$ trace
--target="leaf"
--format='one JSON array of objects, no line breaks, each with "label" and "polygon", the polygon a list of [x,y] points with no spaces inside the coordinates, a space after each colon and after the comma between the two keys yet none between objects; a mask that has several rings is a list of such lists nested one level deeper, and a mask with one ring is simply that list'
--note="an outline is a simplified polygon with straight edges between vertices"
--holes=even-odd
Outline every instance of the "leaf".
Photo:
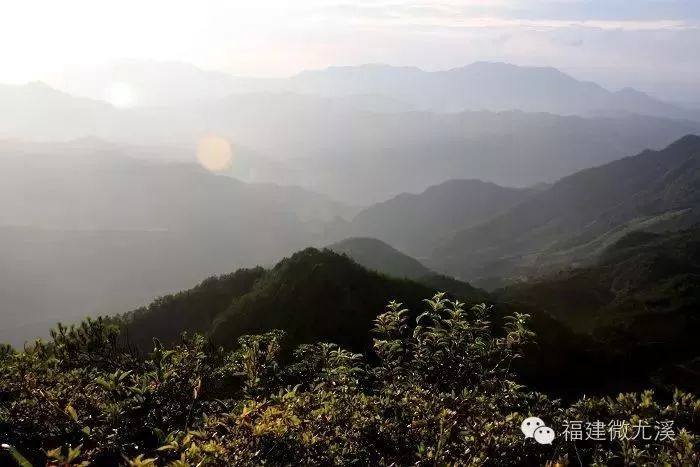
[{"label": "leaf", "polygon": [[67,404],[65,408],[65,413],[68,414],[76,423],[78,420],[78,418],[76,410],[71,406],[73,405]]},{"label": "leaf", "polygon": [[98,377],[94,379],[94,382],[103,387],[107,389],[109,389],[111,386],[112,385],[108,382],[102,377]]},{"label": "leaf", "polygon": [[3,443],[2,447],[8,451],[19,467],[33,467],[32,464],[13,447]]},{"label": "leaf", "polygon": [[69,450],[67,458],[67,462],[70,463],[79,457],[81,452],[81,447],[83,446],[78,446],[70,450],[69,448]]}]

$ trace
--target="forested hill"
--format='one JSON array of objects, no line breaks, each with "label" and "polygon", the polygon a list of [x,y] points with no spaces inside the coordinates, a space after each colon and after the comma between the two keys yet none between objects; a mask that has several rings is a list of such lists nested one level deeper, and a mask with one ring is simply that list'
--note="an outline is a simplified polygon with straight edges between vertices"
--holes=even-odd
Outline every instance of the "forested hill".
[{"label": "forested hill", "polygon": [[[367,270],[346,256],[327,250],[318,250],[309,248],[284,259],[271,269],[244,269],[229,275],[210,278],[191,290],[160,298],[147,307],[123,315],[124,324],[131,342],[140,347],[150,348],[153,336],[169,343],[178,340],[182,331],[206,333],[216,344],[233,346],[240,335],[279,329],[286,331],[290,345],[313,342],[320,340],[341,343],[356,350],[366,343],[367,332],[372,321],[386,303],[398,296],[409,305],[419,307],[421,300],[435,292],[434,288],[406,279],[400,279]],[[478,290],[474,297],[463,296],[460,298],[473,302],[486,294]]]},{"label": "forested hill", "polygon": [[435,254],[427,265],[465,278],[486,280],[490,277],[509,279],[542,271],[553,271],[572,264],[589,262],[627,232],[638,230],[661,230],[687,227],[700,220],[700,136],[688,135],[660,151],[647,150],[637,156],[629,157],[598,167],[581,171],[565,178],[502,215],[477,227],[461,231]]},{"label": "forested hill", "polygon": [[[498,296],[538,305],[576,330],[590,332],[618,323],[624,322],[628,331],[634,328],[635,320],[656,316],[669,324],[680,315],[694,314],[699,304],[693,296],[700,286],[700,226],[689,229],[661,234],[646,232],[632,232],[605,250],[596,263],[588,267],[557,272],[497,291]],[[670,326],[665,326],[656,330],[661,332]]]},{"label": "forested hill", "polygon": [[[238,271],[232,274],[208,279],[193,289],[159,299],[148,306],[123,315],[118,320],[130,345],[146,350],[152,348],[154,336],[166,344],[179,342],[182,332],[205,334],[212,343],[230,348],[235,347],[240,336],[278,330],[286,332],[285,347],[288,351],[301,343],[332,342],[357,351],[370,351],[372,338],[368,332],[374,320],[390,300],[396,299],[412,311],[412,322],[424,306],[423,299],[439,290],[468,304],[485,303],[494,305],[491,317],[495,326],[504,325],[503,318],[515,312],[530,313],[532,328],[538,334],[537,344],[528,348],[528,358],[517,365],[525,381],[539,388],[566,395],[577,395],[585,392],[602,391],[609,387],[634,388],[637,382],[627,385],[617,377],[618,368],[615,356],[604,353],[594,340],[574,333],[547,314],[532,306],[513,307],[507,304],[499,304],[486,292],[449,277],[434,275],[417,280],[401,279],[368,270],[347,257],[328,250],[318,250],[309,248],[284,259],[269,270],[258,268]],[[548,378],[553,372],[563,377],[557,379]],[[592,383],[592,375],[598,375],[598,380]]]},{"label": "forested hill", "polygon": [[207,279],[192,289],[159,298],[149,305],[121,315],[120,319],[130,343],[142,348],[150,348],[154,337],[166,342],[176,342],[183,332],[198,332],[209,336],[213,342],[226,346],[234,344],[240,335],[281,329],[288,333],[288,341],[293,345],[321,340],[341,343],[350,348],[359,349],[367,343],[367,331],[377,313],[394,297],[399,297],[408,305],[419,310],[422,298],[441,289],[468,303],[489,301],[488,294],[465,283],[435,274],[411,280],[392,276],[366,269],[348,256],[331,251],[309,248],[284,259],[270,269],[258,268],[242,269],[230,274]]},{"label": "forested hill", "polygon": [[700,390],[700,379],[688,368],[698,356],[696,336],[700,333],[700,293],[700,227],[661,234],[643,232],[632,232],[605,250],[594,266],[565,271],[496,291],[497,300],[514,304],[527,304],[547,312],[576,331],[591,333],[610,348],[628,355],[635,366],[666,372],[685,372],[684,378],[673,378],[677,381]]},{"label": "forested hill", "polygon": [[455,297],[463,297],[477,301],[490,302],[491,298],[488,293],[469,284],[449,276],[437,273],[429,269],[414,258],[402,253],[383,241],[372,238],[349,238],[328,246],[328,249],[347,256],[365,268],[398,278],[406,278],[414,280],[435,290],[448,291]]}]

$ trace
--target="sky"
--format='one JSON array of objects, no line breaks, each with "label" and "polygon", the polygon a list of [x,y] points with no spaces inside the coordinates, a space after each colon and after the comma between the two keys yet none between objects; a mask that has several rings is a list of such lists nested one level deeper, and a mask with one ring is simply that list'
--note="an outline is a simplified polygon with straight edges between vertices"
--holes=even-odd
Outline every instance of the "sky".
[{"label": "sky", "polygon": [[242,76],[287,76],[305,69],[372,63],[417,66],[426,70],[448,69],[480,60],[503,61],[517,64],[554,66],[584,79],[596,80],[612,88],[630,85],[669,99],[700,100],[700,0],[370,0],[348,1],[320,0],[60,0],[5,1],[0,10],[0,82],[21,82],[39,79],[48,73],[75,66],[96,66],[123,58],[178,61]]}]

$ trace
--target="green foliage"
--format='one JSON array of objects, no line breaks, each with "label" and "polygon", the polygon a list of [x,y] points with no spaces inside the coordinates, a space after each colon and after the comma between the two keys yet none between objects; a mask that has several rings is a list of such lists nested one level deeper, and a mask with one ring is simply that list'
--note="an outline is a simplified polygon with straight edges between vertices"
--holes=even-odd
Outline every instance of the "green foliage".
[{"label": "green foliage", "polygon": [[629,232],[641,230],[665,231],[686,228],[700,221],[699,211],[695,208],[700,201],[698,186],[700,171],[700,137],[688,134],[660,151],[647,151],[600,166],[577,172],[565,177],[506,212],[473,227],[457,231],[431,256],[429,264],[457,277],[467,277],[478,286],[502,286],[535,274],[558,271],[576,264],[589,264],[606,249]]},{"label": "green foliage", "polygon": [[[490,295],[465,283],[445,276],[433,275],[416,280],[401,279],[368,270],[348,257],[330,251],[309,248],[284,259],[272,268],[243,269],[228,275],[207,279],[195,288],[156,300],[149,306],[124,315],[114,321],[123,329],[119,341],[132,345],[142,352],[150,352],[152,339],[156,337],[166,345],[176,344],[182,332],[197,332],[226,349],[235,349],[241,336],[263,334],[275,329],[286,332],[279,358],[286,361],[298,346],[320,342],[332,342],[354,352],[371,353],[373,345],[371,332],[373,321],[389,300],[400,296],[409,312],[409,319],[414,320],[423,305],[422,299],[440,290],[467,303],[492,302]],[[536,388],[564,397],[575,397],[601,386],[601,379],[620,374],[616,365],[601,373],[600,362],[610,358],[587,351],[592,344],[574,333],[542,311],[534,308],[509,307],[497,303],[492,311],[492,327],[503,328],[505,317],[517,311],[525,311],[531,315],[530,325],[538,336],[538,345],[529,347],[526,357],[516,367],[524,381]],[[621,385],[613,390],[630,390],[637,389]],[[555,373],[563,376],[554,380],[548,376]],[[226,377],[232,380],[238,379],[230,374]]]},{"label": "green foliage", "polygon": [[660,234],[641,232],[630,233],[605,250],[596,263],[587,267],[563,272],[506,288],[495,293],[499,301],[512,303],[517,306],[530,305],[547,311],[557,319],[576,331],[589,333],[610,351],[619,354],[624,360],[628,380],[637,378],[645,381],[645,385],[653,380],[659,387],[680,385],[689,390],[700,390],[700,378],[688,371],[681,377],[672,376],[673,368],[697,357],[696,337],[700,329],[697,312],[700,302],[700,227]]},{"label": "green foliage", "polygon": [[[515,313],[503,320],[503,327],[494,326],[494,309],[485,305],[467,306],[440,293],[424,302],[425,312],[416,315],[394,300],[375,318],[371,333],[374,350],[363,355],[329,342],[303,344],[287,357],[282,350],[285,334],[279,330],[256,336],[241,336],[235,349],[228,351],[212,345],[201,336],[183,336],[177,344],[165,346],[157,338],[149,355],[138,354],[119,344],[114,325],[95,319],[72,328],[60,326],[49,343],[39,342],[19,353],[5,352],[0,360],[0,438],[6,447],[0,454],[0,461],[19,462],[22,455],[37,465],[221,466],[240,465],[540,465],[577,458],[587,464],[611,465],[623,463],[697,465],[698,459],[696,434],[700,429],[700,400],[678,390],[670,401],[660,401],[653,393],[623,394],[615,398],[584,398],[568,406],[522,387],[513,368],[536,337],[529,329],[530,315]],[[563,420],[674,420],[679,431],[676,439],[646,443],[581,442],[577,445],[562,441],[548,447],[522,438],[520,421],[534,414],[559,427]]]},{"label": "green foliage", "polygon": [[300,345],[324,341],[333,342],[354,351],[363,351],[372,347],[368,336],[374,318],[390,299],[399,296],[412,306],[418,307],[423,297],[431,295],[436,291],[432,288],[410,280],[393,278],[368,270],[346,257],[327,250],[308,248],[282,260],[259,279],[249,293],[232,301],[227,309],[216,316],[209,332],[211,340],[226,347],[233,347],[239,337],[248,334],[260,334],[277,328],[286,331],[285,349],[290,350]]},{"label": "green foliage", "polygon": [[136,347],[149,350],[153,336],[165,342],[176,342],[184,331],[190,332],[207,333],[212,325],[213,320],[227,309],[233,301],[248,293],[265,272],[262,267],[248,269],[241,269],[233,273],[216,277],[210,277],[192,289],[159,298],[147,307],[143,307],[122,315],[118,320],[130,342]]},{"label": "green foliage", "polygon": [[11,345],[7,344],[0,344],[0,361],[2,361],[10,357],[15,354],[15,350],[14,349]]},{"label": "green foliage", "polygon": [[4,444],[3,443],[2,449],[6,451],[14,462],[20,467],[32,467],[31,463],[18,451],[14,447]]}]

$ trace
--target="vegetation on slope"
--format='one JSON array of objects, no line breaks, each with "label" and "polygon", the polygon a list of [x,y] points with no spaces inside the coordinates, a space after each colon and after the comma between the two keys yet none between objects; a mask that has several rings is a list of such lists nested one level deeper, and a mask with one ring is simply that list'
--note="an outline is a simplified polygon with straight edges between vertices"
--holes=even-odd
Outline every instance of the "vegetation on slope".
[{"label": "vegetation on slope", "polygon": [[275,329],[283,329],[291,346],[323,340],[338,342],[358,351],[368,344],[367,333],[374,318],[388,300],[395,296],[405,297],[406,303],[416,306],[424,296],[432,294],[437,290],[447,290],[454,296],[470,302],[482,301],[488,299],[488,294],[465,283],[437,275],[429,275],[417,280],[402,279],[366,269],[349,257],[332,251],[309,248],[284,259],[271,269],[242,269],[232,274],[209,278],[194,288],[177,294],[161,297],[151,304],[120,316],[116,320],[124,329],[132,345],[148,349],[152,338],[156,337],[165,342],[176,342],[182,332],[197,332],[205,334],[216,343],[229,347],[235,346],[237,338],[245,334],[263,332]]},{"label": "vegetation on slope", "polygon": [[[586,398],[567,406],[519,386],[511,367],[535,336],[528,330],[528,315],[513,314],[499,334],[493,334],[489,307],[481,305],[466,311],[461,303],[449,301],[440,294],[425,302],[426,311],[413,320],[400,303],[393,302],[374,321],[371,359],[326,342],[298,346],[290,363],[279,360],[285,334],[278,332],[240,338],[237,351],[227,352],[197,336],[184,338],[174,347],[165,347],[156,339],[152,353],[142,357],[119,347],[116,326],[91,320],[74,329],[59,328],[48,343],[39,343],[18,354],[6,348],[0,355],[0,438],[3,444],[0,461],[10,465],[22,456],[39,466],[48,462],[59,465],[208,466],[249,465],[539,465],[570,460],[599,465],[698,464],[700,400],[678,391],[666,402],[649,393],[621,395],[615,398]],[[631,425],[643,421],[653,426],[669,419],[675,421],[673,437],[630,441],[564,441],[560,431],[565,421],[621,420]],[[539,416],[560,434],[555,444],[541,445],[519,433],[524,417]]]},{"label": "vegetation on slope", "polygon": [[505,281],[538,272],[554,271],[573,264],[585,264],[591,261],[607,247],[630,231],[643,229],[659,231],[687,227],[700,220],[697,207],[700,202],[700,192],[697,188],[700,177],[700,136],[689,135],[660,151],[646,151],[636,156],[622,159],[600,167],[584,170],[565,178],[490,222],[460,232],[434,256],[428,266],[466,278],[482,285],[495,276]]},{"label": "vegetation on slope", "polygon": [[[307,249],[283,260],[272,269],[242,270],[230,275],[208,279],[194,289],[159,299],[149,306],[121,316],[115,321],[123,330],[121,339],[142,351],[150,350],[153,336],[169,344],[178,342],[181,332],[201,332],[214,344],[235,349],[239,336],[262,333],[278,329],[287,333],[282,355],[287,359],[296,346],[320,341],[337,343],[355,352],[369,352],[372,344],[369,332],[376,317],[391,298],[400,296],[411,310],[420,310],[422,298],[443,289],[451,296],[471,304],[494,301],[488,294],[467,284],[445,276],[433,275],[418,280],[398,279],[365,269],[347,257],[328,250]],[[547,314],[533,307],[520,307],[532,315],[532,328],[540,336],[538,344],[527,347],[528,355],[514,366],[525,382],[539,389],[570,398],[585,393],[601,393],[609,389],[626,390],[640,387],[619,379],[619,364],[592,339],[577,335]],[[505,316],[520,310],[505,304],[496,304],[492,312],[496,327],[503,326]],[[550,378],[555,372],[560,378]]]},{"label": "vegetation on slope", "polygon": [[252,269],[241,269],[231,274],[217,277],[210,277],[194,288],[172,295],[160,297],[146,307],[140,308],[121,316],[119,320],[124,327],[124,334],[133,345],[142,348],[150,348],[154,336],[165,342],[176,342],[183,332],[207,333],[215,317],[226,310],[234,300],[248,293],[265,272],[262,267]]},{"label": "vegetation on slope", "polygon": [[[699,303],[700,291],[700,226],[685,230],[658,234],[646,232],[630,233],[604,251],[596,263],[589,267],[565,271],[504,289],[496,293],[499,301],[531,305],[547,312],[576,331],[591,333],[613,350],[628,356],[630,373],[636,367],[647,373],[674,364],[698,357],[696,336],[700,329]],[[700,388],[700,378],[686,375],[682,379],[685,385]]]},{"label": "vegetation on slope", "polygon": [[309,248],[284,259],[270,269],[241,270],[231,275],[211,278],[192,290],[159,299],[148,307],[123,315],[118,321],[126,330],[131,342],[142,348],[149,349],[152,336],[167,342],[175,342],[181,332],[201,332],[218,345],[234,347],[239,337],[245,334],[266,332],[275,329],[283,329],[287,334],[287,341],[291,347],[320,340],[340,343],[354,350],[360,350],[368,344],[367,333],[375,317],[392,297],[401,296],[411,305],[418,305],[423,296],[434,294],[433,289],[410,280],[395,278],[367,270],[347,257],[330,251]]}]

